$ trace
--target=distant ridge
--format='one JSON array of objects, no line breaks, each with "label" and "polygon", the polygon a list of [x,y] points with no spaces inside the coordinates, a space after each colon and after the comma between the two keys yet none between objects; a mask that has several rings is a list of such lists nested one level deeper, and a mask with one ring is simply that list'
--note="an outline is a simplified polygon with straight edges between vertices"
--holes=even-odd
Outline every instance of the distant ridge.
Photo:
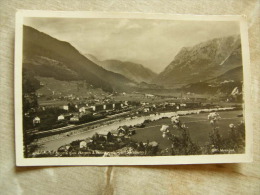
[{"label": "distant ridge", "polygon": [[149,82],[157,76],[157,74],[140,64],[135,63],[131,62],[125,62],[118,60],[107,60],[101,61],[97,59],[94,55],[89,54],[85,54],[85,56],[98,65],[102,67],[107,70],[123,75],[129,79],[139,83],[144,82],[151,83]]},{"label": "distant ridge", "polygon": [[129,88],[134,87],[136,84],[122,75],[109,71],[97,65],[83,55],[77,50],[68,42],[58,40],[29,26],[24,26],[23,31],[23,67],[33,76],[52,77],[58,80],[84,80],[95,87],[100,88],[106,91],[121,90],[119,89],[126,90]]}]

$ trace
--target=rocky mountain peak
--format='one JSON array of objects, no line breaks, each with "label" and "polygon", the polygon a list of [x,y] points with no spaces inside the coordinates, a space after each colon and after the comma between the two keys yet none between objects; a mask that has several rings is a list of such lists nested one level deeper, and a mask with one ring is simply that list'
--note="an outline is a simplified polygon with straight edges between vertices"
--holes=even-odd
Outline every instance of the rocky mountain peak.
[{"label": "rocky mountain peak", "polygon": [[219,76],[229,70],[242,65],[241,54],[241,45],[239,36],[238,35],[226,37],[221,38],[217,38],[204,42],[198,44],[192,47],[183,47],[180,51],[174,58],[172,62],[167,66],[163,72],[159,74],[157,78],[154,81],[167,86],[171,86],[175,84],[186,84],[190,83],[197,82]]}]

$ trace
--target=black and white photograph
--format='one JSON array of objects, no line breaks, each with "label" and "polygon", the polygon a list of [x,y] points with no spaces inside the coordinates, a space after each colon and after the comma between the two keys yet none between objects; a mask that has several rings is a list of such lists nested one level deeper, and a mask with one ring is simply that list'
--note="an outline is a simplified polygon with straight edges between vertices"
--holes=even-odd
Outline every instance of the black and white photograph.
[{"label": "black and white photograph", "polygon": [[30,165],[142,165],[216,163],[251,162],[252,126],[250,118],[249,85],[249,56],[246,24],[243,16],[190,16],[154,14],[123,13],[59,12],[22,11],[17,13],[16,24],[15,77],[15,111],[16,151],[17,165],[25,166]]}]

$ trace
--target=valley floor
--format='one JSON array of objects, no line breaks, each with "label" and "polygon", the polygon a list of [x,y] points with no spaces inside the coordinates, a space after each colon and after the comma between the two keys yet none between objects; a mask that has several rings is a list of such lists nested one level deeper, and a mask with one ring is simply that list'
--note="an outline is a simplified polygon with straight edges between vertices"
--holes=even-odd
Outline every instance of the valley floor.
[{"label": "valley floor", "polygon": [[[133,128],[136,130],[136,134],[131,137],[131,139],[138,142],[155,141],[159,143],[160,149],[164,149],[170,147],[171,143],[168,139],[163,139],[160,131],[160,127],[164,124],[170,125],[170,131],[174,131],[171,125],[170,118],[166,118],[172,114],[170,113],[161,113],[159,116],[153,115],[129,119],[122,119],[118,120],[111,124],[102,126],[92,129],[88,129],[80,128],[72,132],[69,137],[67,134],[61,134],[48,137],[48,139],[40,139],[39,142],[42,146],[38,150],[52,150],[56,151],[60,146],[68,144],[76,140],[81,140],[92,137],[95,133],[102,134],[106,134],[110,131],[112,133],[116,131],[119,126],[127,125],[127,126],[141,123],[147,119],[153,119],[155,120],[149,123],[143,128]],[[209,122],[207,117],[208,113],[202,113],[198,114],[185,115],[180,117],[181,121],[185,123],[190,133],[192,140],[196,143],[201,146],[208,142],[209,142],[209,134],[212,129]],[[220,129],[220,133],[223,137],[227,136],[229,128],[230,123],[236,124],[240,122],[244,118],[238,117],[242,115],[242,110],[237,110],[233,111],[223,111],[219,112],[222,119],[218,122]],[[159,119],[164,116],[165,118]]]}]

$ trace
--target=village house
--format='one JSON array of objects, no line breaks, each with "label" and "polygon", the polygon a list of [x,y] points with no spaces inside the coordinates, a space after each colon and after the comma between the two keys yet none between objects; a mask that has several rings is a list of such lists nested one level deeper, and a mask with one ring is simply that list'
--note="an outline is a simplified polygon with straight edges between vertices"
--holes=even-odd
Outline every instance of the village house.
[{"label": "village house", "polygon": [[62,109],[68,111],[69,110],[69,106],[67,105],[63,105]]},{"label": "village house", "polygon": [[129,132],[129,127],[125,126],[120,126],[117,130],[117,136],[127,135]]},{"label": "village house", "polygon": [[84,106],[82,107],[80,107],[79,110],[80,113],[85,113],[86,111],[86,107]]},{"label": "village house", "polygon": [[87,146],[87,142],[85,141],[81,141],[79,145],[80,148],[86,148]]},{"label": "village house", "polygon": [[35,117],[34,117],[33,121],[33,125],[35,125],[40,124],[40,120],[41,121],[39,117],[37,116]]},{"label": "village house", "polygon": [[93,110],[91,111],[96,111],[96,106],[94,105],[95,106],[91,106],[89,107]]},{"label": "village house", "polygon": [[149,107],[145,107],[143,110],[143,112],[147,113],[148,111],[149,113],[150,109]]},{"label": "village house", "polygon": [[57,119],[59,121],[64,120],[65,119],[64,115],[59,115]]},{"label": "village house", "polygon": [[186,107],[186,104],[185,103],[181,103],[180,106],[181,107]]}]

